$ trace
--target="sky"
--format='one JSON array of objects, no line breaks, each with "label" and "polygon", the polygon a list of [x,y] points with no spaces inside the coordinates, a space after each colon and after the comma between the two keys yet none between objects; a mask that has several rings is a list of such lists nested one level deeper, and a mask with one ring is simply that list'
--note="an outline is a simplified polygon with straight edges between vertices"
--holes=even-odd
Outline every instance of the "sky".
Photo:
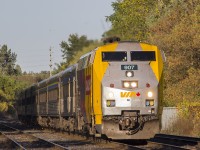
[{"label": "sky", "polygon": [[0,46],[6,44],[11,51],[17,53],[17,64],[19,64],[23,71],[30,72],[50,71],[49,63],[50,61],[49,50],[51,46],[52,52],[52,56],[53,68],[55,63],[60,63],[62,60],[61,54],[62,56],[60,45],[61,41],[67,41],[70,34],[86,35],[90,39],[95,39],[100,40],[102,35],[105,31],[110,29],[110,23],[106,22],[106,16],[113,14],[113,9],[111,5],[115,0],[0,0]]}]

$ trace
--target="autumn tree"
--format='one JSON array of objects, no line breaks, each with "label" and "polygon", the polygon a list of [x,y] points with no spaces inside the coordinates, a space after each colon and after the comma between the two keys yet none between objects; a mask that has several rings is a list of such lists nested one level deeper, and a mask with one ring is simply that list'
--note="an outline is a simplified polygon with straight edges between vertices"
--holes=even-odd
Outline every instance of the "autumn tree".
[{"label": "autumn tree", "polygon": [[111,21],[112,26],[111,30],[107,31],[104,35],[105,36],[113,36],[115,35],[120,37],[121,39],[126,40],[133,40],[142,41],[146,40],[146,39],[148,35],[148,26],[146,20],[147,17],[152,8],[153,9],[156,2],[155,0],[119,0],[117,1],[112,3],[112,5],[114,12],[113,14],[107,17],[107,21]]}]

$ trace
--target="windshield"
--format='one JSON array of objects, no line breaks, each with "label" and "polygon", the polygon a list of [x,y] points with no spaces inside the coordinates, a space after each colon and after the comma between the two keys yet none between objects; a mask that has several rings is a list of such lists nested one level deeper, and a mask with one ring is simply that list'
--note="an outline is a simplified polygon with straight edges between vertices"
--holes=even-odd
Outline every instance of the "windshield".
[{"label": "windshield", "polygon": [[102,52],[102,61],[127,61],[127,52]]},{"label": "windshield", "polygon": [[156,61],[155,52],[156,51],[131,51],[131,61]]}]

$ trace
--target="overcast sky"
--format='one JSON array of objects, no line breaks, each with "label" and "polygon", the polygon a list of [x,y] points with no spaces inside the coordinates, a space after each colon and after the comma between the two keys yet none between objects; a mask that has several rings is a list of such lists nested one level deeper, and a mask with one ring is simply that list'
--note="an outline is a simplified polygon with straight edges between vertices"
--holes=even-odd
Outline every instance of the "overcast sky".
[{"label": "overcast sky", "polygon": [[31,72],[29,71],[39,72],[45,70],[49,70],[49,50],[52,46],[53,56],[53,62],[58,63],[62,61],[60,48],[59,44],[64,40],[67,41],[69,34],[77,33],[79,35],[86,35],[90,39],[101,39],[101,35],[110,28],[110,24],[105,21],[105,16],[110,16],[113,12],[111,5],[115,0],[0,0],[0,44],[1,46],[5,44],[14,52],[17,54],[17,64],[21,65],[22,71]]}]

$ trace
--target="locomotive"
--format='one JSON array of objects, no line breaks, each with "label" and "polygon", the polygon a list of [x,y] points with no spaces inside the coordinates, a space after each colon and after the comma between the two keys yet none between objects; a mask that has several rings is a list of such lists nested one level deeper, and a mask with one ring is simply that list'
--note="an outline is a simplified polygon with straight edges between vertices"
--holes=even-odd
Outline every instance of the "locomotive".
[{"label": "locomotive", "polygon": [[161,125],[162,104],[163,84],[163,63],[165,59],[163,52],[159,50],[157,46],[145,43],[126,41],[114,41],[114,42],[103,45],[89,52],[81,57],[76,64],[69,67],[65,70],[22,91],[17,101],[18,118],[24,122],[27,122],[32,124],[36,123],[42,126],[56,128],[72,132],[76,131],[100,137],[102,136],[113,139],[147,139],[152,137],[159,132]]}]

